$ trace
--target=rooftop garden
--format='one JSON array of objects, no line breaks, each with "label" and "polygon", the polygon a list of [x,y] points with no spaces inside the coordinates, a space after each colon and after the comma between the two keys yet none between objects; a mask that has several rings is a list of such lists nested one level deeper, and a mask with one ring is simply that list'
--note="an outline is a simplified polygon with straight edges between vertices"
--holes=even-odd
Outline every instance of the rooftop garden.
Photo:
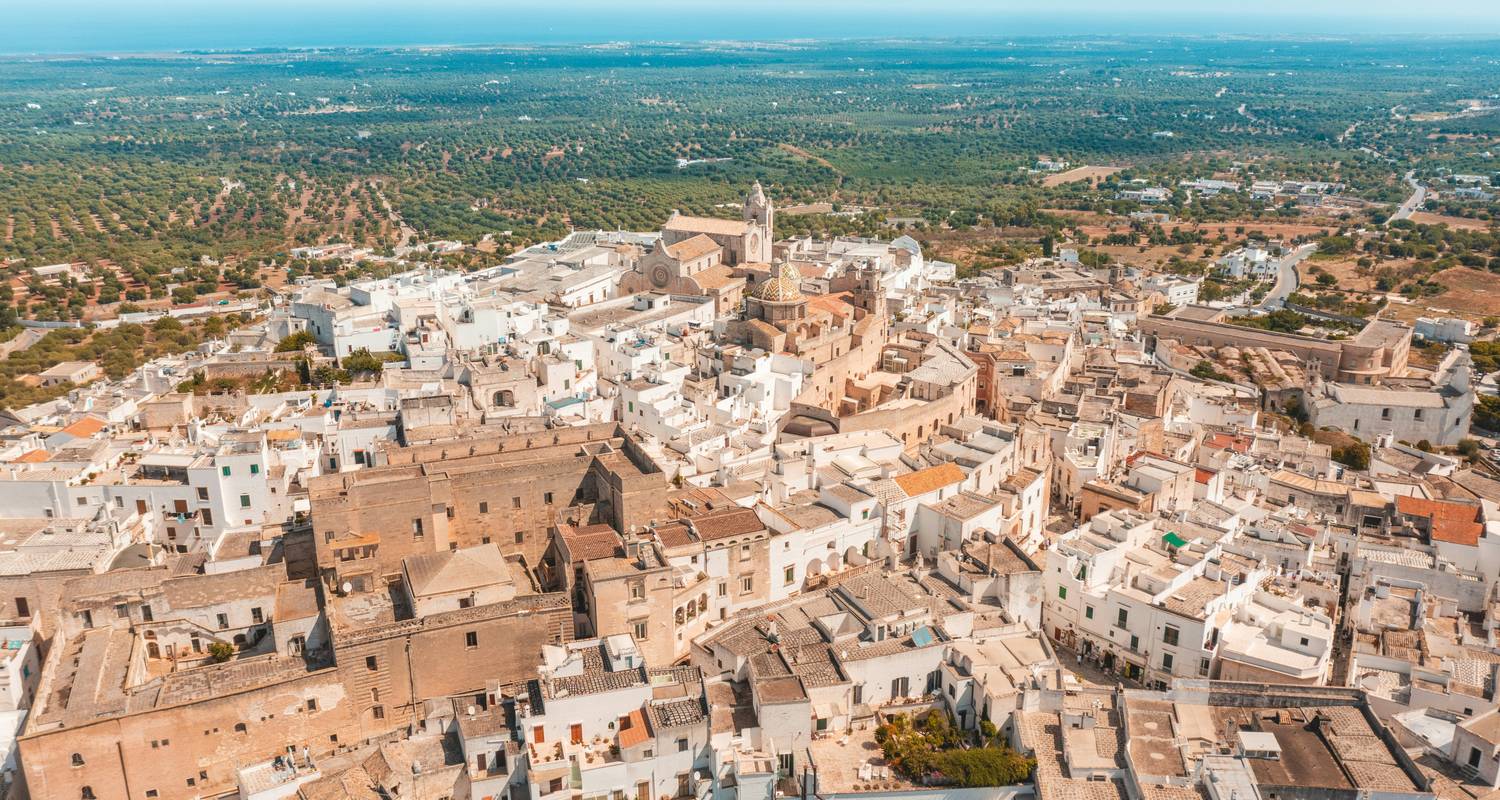
[{"label": "rooftop garden", "polygon": [[897,773],[919,785],[941,785],[963,787],[1007,786],[1026,782],[1036,761],[1011,749],[998,734],[993,724],[983,720],[979,732],[964,731],[955,725],[945,712],[934,709],[916,716],[897,715],[888,718],[876,729],[875,736],[887,761]]}]

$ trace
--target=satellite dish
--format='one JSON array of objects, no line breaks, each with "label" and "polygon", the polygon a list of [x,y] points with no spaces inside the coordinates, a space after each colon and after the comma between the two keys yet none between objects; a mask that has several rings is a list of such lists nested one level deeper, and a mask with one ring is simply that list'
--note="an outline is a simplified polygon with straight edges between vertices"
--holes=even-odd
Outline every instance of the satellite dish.
[{"label": "satellite dish", "polygon": [[342,583],[340,588],[342,593],[347,594],[352,591],[352,584],[347,581]]}]

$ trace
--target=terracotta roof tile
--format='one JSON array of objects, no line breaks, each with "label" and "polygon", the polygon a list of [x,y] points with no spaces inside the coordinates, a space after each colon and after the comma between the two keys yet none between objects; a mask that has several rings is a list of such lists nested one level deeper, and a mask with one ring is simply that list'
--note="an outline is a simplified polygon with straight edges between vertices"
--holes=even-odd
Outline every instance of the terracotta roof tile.
[{"label": "terracotta roof tile", "polygon": [[1476,505],[1447,502],[1401,495],[1396,497],[1396,509],[1399,514],[1429,519],[1429,536],[1433,540],[1476,547],[1479,538],[1483,533],[1483,525],[1479,520],[1480,508]]},{"label": "terracotta roof tile", "polygon": [[718,243],[708,236],[701,233],[682,241],[665,247],[666,253],[673,258],[684,262],[698,259],[720,249]]},{"label": "terracotta roof tile", "polygon": [[633,710],[620,720],[618,733],[619,747],[624,748],[634,747],[650,739],[651,733],[642,710],[638,708]]},{"label": "terracotta roof tile", "polygon": [[701,539],[707,541],[764,531],[765,527],[753,510],[739,507],[707,513],[690,519],[690,523]]},{"label": "terracotta roof tile", "polygon": [[86,416],[63,428],[61,432],[80,438],[88,438],[106,427],[106,422],[96,417]]},{"label": "terracotta roof tile", "polygon": [[895,483],[910,497],[917,497],[956,483],[961,483],[965,479],[962,471],[954,462],[947,462],[941,465],[894,477]]}]

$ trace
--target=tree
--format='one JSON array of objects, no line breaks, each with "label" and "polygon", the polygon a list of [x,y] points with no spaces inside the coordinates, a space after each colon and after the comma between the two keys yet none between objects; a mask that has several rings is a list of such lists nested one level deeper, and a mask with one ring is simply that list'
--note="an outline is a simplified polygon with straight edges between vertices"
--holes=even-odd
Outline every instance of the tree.
[{"label": "tree", "polygon": [[1471,461],[1478,460],[1481,450],[1481,445],[1477,440],[1470,438],[1464,438],[1458,442],[1456,448],[1459,453]]},{"label": "tree", "polygon": [[315,342],[315,337],[311,332],[304,330],[290,334],[279,341],[275,348],[275,352],[297,352],[303,350],[306,345],[311,344]]},{"label": "tree", "polygon": [[1343,446],[1333,448],[1332,453],[1334,460],[1356,470],[1367,470],[1370,462],[1370,449],[1368,445],[1361,441],[1356,440],[1351,443]]},{"label": "tree", "polygon": [[367,373],[373,375],[379,375],[383,368],[383,360],[372,354],[366,349],[360,349],[343,358],[340,367],[352,374]]},{"label": "tree", "polygon": [[234,654],[234,646],[225,642],[216,641],[208,644],[207,651],[212,661],[219,663],[227,662]]}]

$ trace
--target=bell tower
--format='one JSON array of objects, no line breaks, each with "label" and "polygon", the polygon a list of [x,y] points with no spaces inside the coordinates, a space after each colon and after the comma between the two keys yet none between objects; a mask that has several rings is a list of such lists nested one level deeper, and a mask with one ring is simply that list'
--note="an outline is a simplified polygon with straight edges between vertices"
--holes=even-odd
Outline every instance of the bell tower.
[{"label": "bell tower", "polygon": [[766,196],[760,182],[756,181],[753,185],[743,204],[744,219],[749,227],[746,244],[744,260],[751,262],[770,263],[772,256],[772,245],[774,241],[774,207]]}]

